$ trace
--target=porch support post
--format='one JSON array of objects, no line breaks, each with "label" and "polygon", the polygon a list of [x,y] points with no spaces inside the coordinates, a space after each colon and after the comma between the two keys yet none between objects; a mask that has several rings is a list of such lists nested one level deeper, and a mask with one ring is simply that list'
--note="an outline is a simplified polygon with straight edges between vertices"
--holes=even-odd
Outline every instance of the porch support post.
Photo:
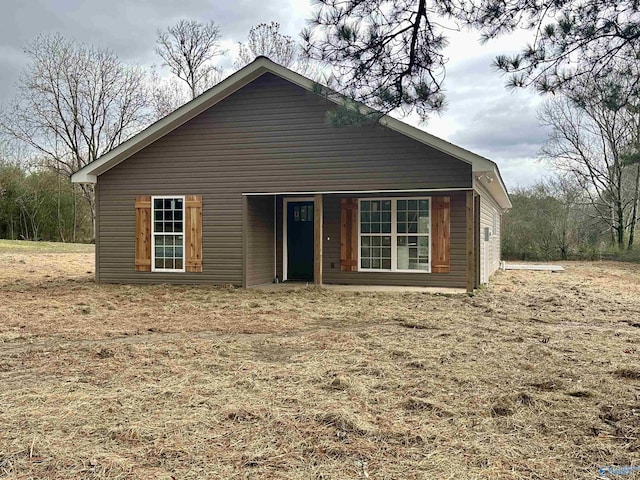
[{"label": "porch support post", "polygon": [[475,271],[476,267],[475,254],[475,240],[474,236],[475,232],[474,223],[475,225],[474,204],[474,192],[470,190],[466,192],[466,288],[468,293],[473,292],[475,285]]},{"label": "porch support post", "polygon": [[249,236],[248,219],[248,210],[249,212],[248,197],[244,195],[242,197],[242,265],[242,287],[247,289],[247,271],[249,263],[248,255],[249,251],[248,247],[249,243],[248,234]]},{"label": "porch support post", "polygon": [[317,285],[322,285],[323,281],[322,275],[323,251],[323,194],[316,194],[314,197],[314,283]]}]

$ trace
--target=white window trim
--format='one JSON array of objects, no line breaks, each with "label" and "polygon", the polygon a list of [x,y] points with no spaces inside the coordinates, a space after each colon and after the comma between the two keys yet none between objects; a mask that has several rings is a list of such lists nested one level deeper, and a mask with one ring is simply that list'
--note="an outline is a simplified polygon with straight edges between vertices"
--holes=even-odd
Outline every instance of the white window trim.
[{"label": "white window trim", "polygon": [[[152,257],[151,270],[152,272],[177,273],[182,273],[186,272],[185,249],[185,243],[186,237],[185,233],[186,215],[186,201],[184,195],[159,195],[151,197],[151,219],[152,227],[151,234],[152,242],[151,249]],[[154,200],[157,199],[182,199],[183,205],[183,213],[182,232],[183,242],[182,249],[183,269],[167,269],[165,268],[159,269],[155,267],[155,238],[156,234],[155,229],[155,217]],[[179,232],[158,232],[157,235],[173,235],[180,234]]]},{"label": "white window trim", "polygon": [[288,217],[287,213],[288,211],[288,203],[305,202],[313,202],[315,211],[315,197],[285,197],[283,200],[283,230],[282,253],[283,275],[282,281],[284,282],[288,280]]},{"label": "white window trim", "polygon": [[[387,197],[365,198],[358,198],[358,251],[357,258],[358,272],[404,273],[421,274],[431,274],[432,246],[432,197],[410,197]],[[429,229],[428,234],[416,234],[415,236],[428,236],[429,240],[429,261],[428,270],[402,269],[397,269],[397,236],[414,236],[413,234],[397,234],[397,207],[396,200],[429,200]],[[380,233],[373,236],[391,236],[391,270],[383,269],[361,268],[361,241],[362,237],[360,221],[361,205],[361,201],[383,201],[386,200],[392,200],[391,217],[391,234]]]}]

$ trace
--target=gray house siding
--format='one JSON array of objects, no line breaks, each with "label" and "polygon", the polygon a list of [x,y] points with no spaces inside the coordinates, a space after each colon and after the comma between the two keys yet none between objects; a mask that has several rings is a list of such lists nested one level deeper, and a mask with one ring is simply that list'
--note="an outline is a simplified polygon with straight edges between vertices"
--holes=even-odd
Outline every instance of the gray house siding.
[{"label": "gray house siding", "polygon": [[272,282],[275,274],[275,243],[274,234],[275,228],[274,217],[274,197],[270,196],[246,197],[246,216],[245,239],[246,285],[257,285]]},{"label": "gray house siding", "polygon": [[[501,258],[501,236],[502,210],[497,203],[486,189],[480,185],[476,184],[476,189],[480,195],[480,244],[479,248],[480,262],[480,273],[481,283],[488,283],[490,276],[499,269]],[[485,240],[485,228],[489,228],[489,239]],[[495,213],[496,219],[495,231],[493,219]]]},{"label": "gray house siding", "polygon": [[[326,100],[271,74],[265,74],[219,103],[98,177],[99,247],[97,258],[98,280],[104,282],[143,283],[173,282],[178,283],[243,284],[242,193],[261,192],[267,193],[286,192],[437,189],[442,188],[472,188],[471,166],[450,156],[382,126],[334,128],[326,124],[326,110],[332,106]],[[134,272],[135,195],[158,195],[200,194],[203,199],[203,273],[174,273]],[[325,219],[329,222],[326,229],[335,229],[334,216],[339,200],[327,197]],[[343,276],[326,268],[325,281],[351,281]],[[326,245],[325,269],[335,256],[335,245]],[[376,274],[370,282],[392,283],[392,275]],[[256,280],[266,277],[266,263],[255,272]],[[454,273],[454,251],[452,246],[452,273],[446,274],[455,279],[460,273]],[[423,273],[420,278],[437,278]],[[456,266],[460,260],[455,252]]]}]

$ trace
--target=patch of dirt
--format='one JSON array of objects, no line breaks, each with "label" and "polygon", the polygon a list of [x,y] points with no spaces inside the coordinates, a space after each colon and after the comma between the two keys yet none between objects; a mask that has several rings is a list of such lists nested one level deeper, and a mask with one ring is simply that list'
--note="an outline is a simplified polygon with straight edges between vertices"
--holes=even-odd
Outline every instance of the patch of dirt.
[{"label": "patch of dirt", "polygon": [[0,388],[0,478],[74,479],[221,478],[472,478],[476,479],[595,478],[602,465],[635,465],[640,451],[640,406],[638,402],[639,349],[640,269],[637,265],[612,263],[564,263],[564,273],[510,271],[496,274],[491,285],[471,297],[392,293],[350,293],[311,288],[287,292],[208,287],[95,285],[91,252],[3,251],[0,244]]}]

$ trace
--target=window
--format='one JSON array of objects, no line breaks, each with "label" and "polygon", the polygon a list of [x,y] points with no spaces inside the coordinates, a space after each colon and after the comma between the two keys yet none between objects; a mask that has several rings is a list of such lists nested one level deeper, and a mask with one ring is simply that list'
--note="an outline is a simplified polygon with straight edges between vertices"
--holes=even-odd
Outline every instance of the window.
[{"label": "window", "polygon": [[184,197],[152,197],[152,216],[153,220],[152,235],[152,246],[153,256],[152,271],[185,271],[184,266]]},{"label": "window", "polygon": [[359,199],[359,238],[360,246],[359,269],[365,270],[420,272],[430,272],[430,233],[431,229],[430,212],[430,198],[396,198],[392,199]]},{"label": "window", "polygon": [[313,213],[314,207],[313,205],[307,206],[302,206],[294,205],[294,221],[299,222],[297,221],[308,222],[313,222]]}]

